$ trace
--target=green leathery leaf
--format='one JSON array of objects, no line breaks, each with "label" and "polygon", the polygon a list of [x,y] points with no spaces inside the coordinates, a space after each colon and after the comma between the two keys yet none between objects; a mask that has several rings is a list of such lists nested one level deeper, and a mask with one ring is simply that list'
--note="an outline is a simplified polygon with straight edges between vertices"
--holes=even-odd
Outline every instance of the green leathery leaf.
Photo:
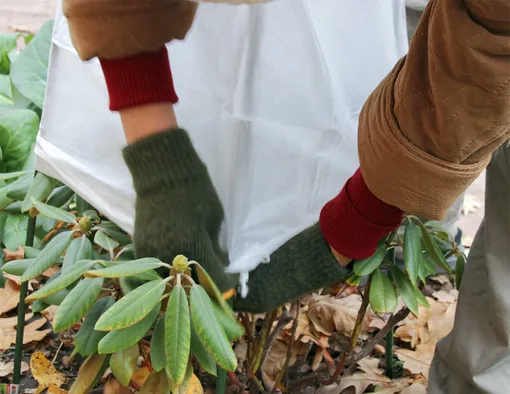
[{"label": "green leathery leaf", "polygon": [[159,300],[165,291],[167,280],[156,280],[145,283],[124,296],[102,316],[96,324],[96,330],[109,331],[117,330],[131,326],[139,322],[153,310],[154,306],[159,303]]},{"label": "green leathery leaf", "polygon": [[10,73],[13,83],[20,92],[40,108],[43,108],[48,70],[49,54],[50,50],[53,25],[53,19],[45,23],[26,47],[15,59],[12,63]]},{"label": "green leathery leaf", "polygon": [[43,201],[47,199],[56,186],[58,182],[54,179],[47,176],[39,172],[35,176],[33,181],[28,190],[23,201],[22,206],[22,213],[29,211],[33,206],[33,200],[39,201]]},{"label": "green leathery leaf", "polygon": [[98,350],[100,354],[113,353],[125,349],[139,342],[147,333],[155,321],[161,308],[161,304],[159,301],[149,314],[136,324],[126,328],[110,332],[102,338],[98,345]]},{"label": "green leathery leaf", "polygon": [[70,327],[81,319],[89,310],[93,305],[101,291],[104,280],[103,278],[97,278],[95,279],[87,278],[80,281],[70,292],[60,305],[55,315],[53,323],[53,328],[55,332],[60,332]]},{"label": "green leathery leaf", "polygon": [[13,260],[7,263],[2,266],[2,271],[8,274],[19,276],[23,275],[23,274],[30,264],[31,265],[36,260],[34,259],[24,259],[22,260]]},{"label": "green leathery leaf", "polygon": [[419,229],[413,221],[410,219],[405,229],[403,250],[404,252],[404,258],[407,272],[412,283],[415,287],[419,276],[420,266],[423,262],[422,253],[422,248]]},{"label": "green leathery leaf", "polygon": [[80,329],[75,337],[75,347],[80,354],[85,357],[86,357],[98,352],[98,345],[100,341],[107,333],[102,331],[95,330],[94,327],[97,321],[103,313],[109,309],[115,302],[112,297],[105,297],[96,302],[87,315]]},{"label": "green leathery leaf", "polygon": [[160,371],[165,368],[166,363],[165,348],[165,313],[159,319],[156,325],[151,339],[150,348],[150,357],[152,366],[156,371]]},{"label": "green leathery leaf", "polygon": [[357,286],[360,284],[362,277],[360,277],[353,273],[344,281],[351,286]]},{"label": "green leathery leaf", "polygon": [[62,209],[55,207],[49,205],[33,199],[33,204],[35,208],[39,211],[39,213],[47,217],[66,223],[76,223],[76,219],[75,215]]},{"label": "green leathery leaf", "polygon": [[119,246],[119,243],[114,240],[107,235],[102,231],[98,230],[95,235],[94,238],[94,243],[100,246],[104,249],[108,251],[112,251]]},{"label": "green leathery leaf", "polygon": [[[0,209],[3,209],[9,206],[13,203],[15,199],[10,197],[12,193],[16,193],[20,190],[28,190],[33,180],[33,175],[31,174],[21,176],[21,177],[12,182],[7,184],[0,188]],[[21,213],[21,208],[20,211],[16,213]]]},{"label": "green leathery leaf", "polygon": [[[3,156],[2,162],[5,164],[5,172],[10,172],[27,170],[27,168],[23,168],[25,163],[30,155],[31,150],[36,138],[39,127],[39,117],[35,112],[27,109],[13,109],[11,110],[0,111],[0,145]],[[26,175],[32,179],[34,176]]]},{"label": "green leathery leaf", "polygon": [[190,355],[190,337],[191,333],[190,322],[190,314],[186,292],[179,282],[173,289],[169,298],[165,320],[165,342],[166,366],[170,381],[173,385],[178,386],[183,382]]},{"label": "green leathery leaf", "polygon": [[461,284],[465,269],[466,263],[466,259],[465,255],[462,253],[458,255],[456,263],[455,272],[455,280],[456,288],[459,289]]},{"label": "green leathery leaf", "polygon": [[195,268],[200,284],[212,300],[219,304],[223,310],[228,313],[232,310],[227,303],[223,298],[222,294],[210,276],[204,268],[200,264],[195,262],[197,264],[193,264]]},{"label": "green leathery leaf", "polygon": [[69,288],[65,288],[44,298],[44,302],[50,305],[54,305],[59,306],[69,294],[70,292]]},{"label": "green leathery leaf", "polygon": [[110,359],[110,367],[115,378],[124,386],[128,387],[130,381],[135,369],[139,355],[139,347],[137,343],[129,348],[113,353]]},{"label": "green leathery leaf", "polygon": [[[172,381],[171,376],[166,376],[169,380],[170,385],[172,393],[175,394],[187,394],[193,374],[193,367],[190,360],[188,362],[183,381],[179,385],[175,385]],[[168,367],[167,369],[167,375],[168,373]]]},{"label": "green leathery leaf", "polygon": [[191,327],[191,351],[193,355],[199,363],[202,368],[211,375],[216,376],[217,374],[217,367],[216,362],[214,358],[204,346],[200,340],[192,322]]},{"label": "green leathery leaf", "polygon": [[160,371],[153,370],[141,388],[139,394],[170,394],[170,387],[166,373],[164,370]]},{"label": "green leathery leaf", "polygon": [[49,197],[47,204],[54,207],[61,208],[70,202],[70,201],[75,194],[73,190],[68,187],[64,185],[59,187],[55,189]]},{"label": "green leathery leaf", "polygon": [[29,170],[25,170],[23,171],[17,171],[6,173],[1,173],[0,176],[0,181],[2,181],[20,177],[21,176],[29,174],[31,175],[31,178],[33,178],[33,171]]},{"label": "green leathery leaf", "polygon": [[233,312],[227,314],[219,305],[214,302],[212,302],[213,307],[215,314],[227,337],[230,342],[234,341],[236,339],[241,338],[244,334],[244,328],[235,318]]},{"label": "green leathery leaf", "polygon": [[118,264],[105,268],[88,272],[84,275],[87,277],[98,277],[113,278],[128,277],[156,269],[165,265],[161,261],[155,258],[142,258],[142,259],[130,261],[124,261]]},{"label": "green leathery leaf", "polygon": [[421,229],[422,236],[421,240],[425,249],[434,262],[448,273],[452,273],[452,271],[444,256],[440,250],[437,244],[432,237],[422,222],[418,222]]},{"label": "green leathery leaf", "polygon": [[39,313],[41,312],[50,306],[50,305],[46,303],[42,300],[35,300],[31,305],[31,309],[33,313]]},{"label": "green leathery leaf", "polygon": [[40,275],[50,267],[55,264],[56,261],[61,255],[71,242],[72,235],[72,231],[66,231],[58,234],[46,245],[39,255],[35,258],[35,262],[29,266],[20,279],[24,282],[35,278]]},{"label": "green leathery leaf", "polygon": [[395,266],[391,266],[391,273],[404,302],[412,313],[416,316],[418,315],[418,303],[416,295],[415,287],[407,276],[403,274],[401,270]]},{"label": "green leathery leaf", "polygon": [[214,357],[218,365],[228,371],[235,371],[237,364],[237,359],[230,343],[214,312],[212,302],[204,288],[199,285],[193,285],[190,291],[190,300],[192,320],[198,336],[204,346]]},{"label": "green leathery leaf", "polygon": [[26,183],[15,184],[17,186],[11,185],[10,190],[6,193],[6,197],[14,201],[23,201],[25,198],[29,190],[30,186],[30,184]]},{"label": "green leathery leaf", "polygon": [[57,278],[51,282],[49,281],[41,288],[35,292],[29,295],[25,300],[28,302],[38,299],[45,298],[52,294],[54,294],[65,288],[73,283],[77,280],[88,270],[96,263],[89,260],[84,260],[75,266],[70,270],[64,274],[62,274]]},{"label": "green leathery leaf", "polygon": [[109,355],[95,354],[87,358],[83,363],[80,368],[76,379],[73,383],[69,391],[69,394],[88,394],[98,381],[98,375],[102,374],[106,370],[105,365],[108,366]]},{"label": "green leathery leaf", "polygon": [[427,308],[431,307],[430,306],[430,304],[425,296],[420,289],[416,288],[415,287],[416,298],[419,304]]},{"label": "green leathery leaf", "polygon": [[380,245],[376,250],[375,254],[366,259],[355,262],[353,269],[355,274],[360,277],[364,276],[369,275],[377,269],[383,261],[386,253],[386,245]]},{"label": "green leathery leaf", "polygon": [[24,246],[25,257],[28,259],[31,259],[37,257],[40,253],[41,252],[40,249],[32,247],[26,246]]},{"label": "green leathery leaf", "polygon": [[99,224],[95,226],[95,228],[102,231],[110,237],[121,243],[122,245],[126,245],[132,242],[129,236],[116,225],[112,222],[104,221]]},{"label": "green leathery leaf", "polygon": [[84,236],[74,239],[69,246],[66,252],[62,266],[61,273],[66,273],[76,262],[89,259],[92,259],[92,245],[88,238]]},{"label": "green leathery leaf", "polygon": [[372,275],[369,297],[370,303],[374,312],[392,313],[396,309],[398,298],[395,289],[391,281],[386,274],[382,273],[378,268]]},{"label": "green leathery leaf", "polygon": [[423,284],[426,284],[426,281],[429,276],[436,274],[437,271],[435,266],[431,258],[428,254],[429,253],[423,254],[422,252],[422,261],[419,267],[419,271],[418,273],[419,277]]}]

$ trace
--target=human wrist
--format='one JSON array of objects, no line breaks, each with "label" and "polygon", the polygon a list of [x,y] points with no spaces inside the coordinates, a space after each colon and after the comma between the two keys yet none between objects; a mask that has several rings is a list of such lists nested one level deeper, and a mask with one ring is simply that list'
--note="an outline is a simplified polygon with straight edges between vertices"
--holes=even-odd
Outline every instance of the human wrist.
[{"label": "human wrist", "polygon": [[323,207],[320,216],[321,229],[328,243],[341,255],[354,259],[364,259],[375,253],[378,242],[400,224],[403,215],[403,211],[380,200],[370,191],[363,178],[359,168],[354,175],[349,179],[340,193]]}]

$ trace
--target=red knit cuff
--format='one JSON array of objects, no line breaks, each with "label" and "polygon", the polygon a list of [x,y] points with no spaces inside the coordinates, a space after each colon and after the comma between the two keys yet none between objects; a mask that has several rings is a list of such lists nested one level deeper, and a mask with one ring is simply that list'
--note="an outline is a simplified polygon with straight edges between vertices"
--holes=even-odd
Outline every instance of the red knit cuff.
[{"label": "red knit cuff", "polygon": [[100,59],[101,66],[105,77],[110,99],[110,110],[115,111],[127,108],[151,103],[168,102],[175,104],[178,100],[174,87],[166,46],[164,47],[156,53],[147,53],[123,59],[108,60]]},{"label": "red knit cuff", "polygon": [[320,226],[327,241],[336,251],[347,257],[358,260],[368,258],[375,253],[378,242],[398,226],[403,216],[403,211],[380,200],[369,190],[359,168],[354,175],[347,182],[340,194],[326,204],[323,208],[320,215]]}]

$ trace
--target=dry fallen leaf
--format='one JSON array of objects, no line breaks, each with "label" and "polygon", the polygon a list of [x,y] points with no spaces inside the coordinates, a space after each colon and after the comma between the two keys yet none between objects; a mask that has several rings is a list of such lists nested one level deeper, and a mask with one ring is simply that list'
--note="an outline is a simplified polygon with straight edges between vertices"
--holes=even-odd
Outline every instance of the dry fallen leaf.
[{"label": "dry fallen leaf", "polygon": [[50,278],[56,274],[56,273],[60,272],[60,267],[57,265],[53,265],[55,266],[52,266],[45,271],[44,271],[42,275],[48,278]]},{"label": "dry fallen leaf", "polygon": [[401,391],[401,394],[426,394],[427,389],[426,386],[425,386],[421,384],[412,384],[412,385],[408,387]]},{"label": "dry fallen leaf", "polygon": [[[283,366],[286,358],[287,353],[288,345],[287,341],[281,339],[277,339],[274,343],[269,352],[262,368],[262,376],[265,384],[268,389],[272,390],[274,386],[276,376]],[[296,354],[293,354],[290,361],[290,365],[294,364],[296,360]]]},{"label": "dry fallen leaf", "polygon": [[4,260],[5,262],[9,262],[15,260],[21,260],[25,258],[24,255],[24,249],[22,246],[18,246],[17,250],[15,251],[11,251],[8,249],[3,249],[4,257],[5,255]]},{"label": "dry fallen leaf", "polygon": [[204,392],[203,388],[199,380],[195,374],[193,374],[186,394],[203,394]]},{"label": "dry fallen leaf", "polygon": [[104,388],[104,390],[103,394],[131,394],[131,390],[127,387],[121,385],[119,381],[112,375],[110,375],[106,384]]},{"label": "dry fallen leaf", "polygon": [[458,292],[456,289],[452,289],[452,290],[448,292],[444,290],[440,290],[433,293],[432,296],[438,301],[444,303],[452,303],[456,301],[458,297]]},{"label": "dry fallen leaf", "polygon": [[4,288],[0,288],[0,301],[1,299],[0,308],[0,315],[13,309],[18,305],[20,297],[20,287],[12,280],[8,279],[5,283]]},{"label": "dry fallen leaf", "polygon": [[[13,373],[14,366],[14,362],[12,361],[8,361],[6,362],[0,361],[0,377],[5,377]],[[21,368],[21,373],[23,373],[29,370],[29,366],[27,362],[22,361]]]},{"label": "dry fallen leaf", "polygon": [[33,377],[38,381],[39,385],[35,393],[37,394],[40,393],[51,385],[56,385],[54,386],[59,387],[66,382],[66,377],[62,373],[58,372],[54,366],[46,358],[42,352],[36,352],[32,354],[30,361],[30,367]]},{"label": "dry fallen leaf", "polygon": [[138,384],[140,386],[144,385],[143,384],[147,379],[150,374],[150,372],[147,366],[143,366],[143,367],[136,368],[132,376],[131,380]]},{"label": "dry fallen leaf", "polygon": [[[314,327],[317,331],[329,336],[335,331],[339,332],[346,335],[350,335],[354,327],[358,312],[361,305],[361,298],[358,294],[353,294],[343,298],[337,299],[329,295],[322,296],[314,294],[314,299],[310,303],[308,307],[308,316]],[[365,327],[369,322],[369,313],[365,319]]]},{"label": "dry fallen leaf", "polygon": [[67,394],[68,392],[68,391],[61,389],[53,384],[48,387],[47,394]]},{"label": "dry fallen leaf", "polygon": [[[8,349],[11,345],[15,343],[16,336],[16,332],[15,328],[17,324],[17,317],[0,319],[0,350],[4,349]],[[41,318],[36,320],[35,320],[25,326],[23,342],[25,344],[34,341],[41,341],[46,335],[52,331],[51,329],[47,329],[39,331],[37,330],[46,323],[46,319]],[[31,318],[34,314],[28,314],[24,316],[26,321]]]}]

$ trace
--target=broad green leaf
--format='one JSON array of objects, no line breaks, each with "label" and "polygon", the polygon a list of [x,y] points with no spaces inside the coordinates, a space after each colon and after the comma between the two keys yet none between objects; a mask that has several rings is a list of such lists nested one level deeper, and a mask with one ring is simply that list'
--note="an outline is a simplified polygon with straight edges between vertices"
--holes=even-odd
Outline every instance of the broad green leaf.
[{"label": "broad green leaf", "polygon": [[[4,186],[0,190],[0,209],[3,209],[13,203],[15,199],[13,198],[12,193],[21,190],[28,189],[33,180],[32,174],[28,174],[20,177],[14,181]],[[16,213],[21,213],[21,208],[20,210]]]},{"label": "broad green leaf", "polygon": [[153,270],[163,266],[164,265],[160,260],[153,258],[143,258],[138,260],[128,261],[102,269],[98,270],[91,271],[86,273],[85,276],[90,277],[98,277],[113,278],[128,277],[136,275],[144,272]]},{"label": "broad green leaf", "polygon": [[169,371],[168,366],[166,370],[167,374],[167,377],[173,394],[188,394],[189,392],[188,391],[193,373],[193,366],[189,359],[186,369],[183,381],[178,385],[175,385],[172,380],[171,376],[169,375]]},{"label": "broad green leaf", "polygon": [[81,319],[89,310],[94,304],[101,291],[104,280],[103,278],[92,279],[87,278],[80,281],[70,292],[60,305],[55,315],[53,323],[53,328],[55,332],[60,332],[70,327]]},{"label": "broad green leaf", "polygon": [[49,53],[51,45],[51,41],[53,25],[52,20],[45,23],[26,47],[16,58],[11,65],[11,70],[10,74],[14,84],[20,92],[34,103],[40,108],[43,108],[45,93],[48,68]]},{"label": "broad green leaf", "polygon": [[50,282],[48,282],[41,288],[37,291],[29,295],[25,300],[28,302],[38,299],[42,299],[63,289],[75,282],[77,280],[88,270],[95,264],[93,261],[86,260],[76,265],[70,270],[64,274],[62,274],[56,279]]},{"label": "broad green leaf", "polygon": [[4,173],[0,174],[0,181],[9,180],[14,178],[18,178],[21,176],[27,175],[31,175],[30,178],[33,178],[33,171],[27,170],[29,171],[17,171],[8,173]]},{"label": "broad green leaf", "polygon": [[401,270],[395,266],[391,266],[391,272],[394,280],[398,288],[404,302],[414,315],[417,316],[418,314],[418,303],[416,295],[416,289],[407,276],[403,274]]},{"label": "broad green leaf", "polygon": [[39,118],[35,112],[25,109],[13,109],[0,112],[0,145],[3,155],[3,162],[5,165],[5,171],[10,172],[19,171],[24,169],[23,167],[29,156],[32,145],[35,141],[39,126]]},{"label": "broad green leaf", "polygon": [[232,310],[223,298],[222,294],[210,276],[207,272],[201,265],[197,263],[198,264],[194,264],[199,281],[200,284],[212,300],[214,300],[227,314]]},{"label": "broad green leaf", "polygon": [[418,303],[427,308],[431,307],[430,306],[430,304],[425,296],[420,289],[416,288],[415,289],[416,298],[418,302]]},{"label": "broad green leaf", "polygon": [[455,280],[456,288],[459,289],[461,284],[465,269],[466,263],[466,259],[465,255],[461,253],[457,258],[455,270]]},{"label": "broad green leaf", "polygon": [[370,303],[374,312],[393,313],[397,305],[397,295],[392,283],[388,276],[377,269],[372,275],[369,297]]},{"label": "broad green leaf", "polygon": [[150,357],[152,366],[156,371],[160,371],[164,368],[166,364],[165,347],[165,313],[159,319],[155,327],[151,341],[150,346]]},{"label": "broad green leaf", "polygon": [[[55,292],[44,298],[44,302],[49,305],[60,305],[63,301],[68,295],[70,291],[67,287],[60,290],[57,292]],[[61,273],[57,271],[45,284],[45,285],[49,285],[60,277]]]},{"label": "broad green leaf", "polygon": [[100,246],[104,249],[108,251],[112,251],[119,246],[119,243],[114,240],[106,235],[103,231],[99,230],[95,233],[94,239],[94,243]]},{"label": "broad green leaf", "polygon": [[373,255],[366,259],[354,262],[354,272],[357,276],[362,277],[370,274],[378,268],[384,259],[386,252],[386,245],[381,245],[383,246],[379,246],[374,255]]},{"label": "broad green leaf", "polygon": [[76,262],[84,260],[92,259],[92,245],[88,238],[84,236],[74,239],[69,246],[66,252],[62,266],[62,272],[66,273]]},{"label": "broad green leaf", "polygon": [[14,108],[13,88],[10,77],[8,75],[4,75],[0,74],[0,110],[5,109],[10,109]]},{"label": "broad green leaf", "polygon": [[137,288],[143,284],[143,282],[137,280],[133,280],[133,278],[119,278],[119,285],[124,296]]},{"label": "broad green leaf", "polygon": [[452,273],[451,267],[450,267],[441,251],[436,243],[428,231],[423,224],[419,221],[419,225],[421,229],[422,237],[422,242],[425,249],[435,263],[449,273]]},{"label": "broad green leaf", "polygon": [[36,229],[41,228],[42,229],[44,233],[43,237],[55,227],[57,223],[57,221],[55,220],[42,215],[39,215],[37,219],[36,225]]},{"label": "broad green leaf", "polygon": [[80,329],[75,337],[75,348],[84,358],[98,352],[98,345],[100,341],[107,333],[102,331],[95,330],[94,327],[99,317],[115,303],[114,299],[110,297],[105,297],[96,302],[87,315]]},{"label": "broad green leaf", "polygon": [[38,201],[42,201],[46,200],[55,187],[58,182],[54,179],[49,177],[41,173],[37,173],[23,201],[22,206],[22,212],[26,212],[30,210],[33,206],[32,198]]},{"label": "broad green leaf", "polygon": [[193,324],[191,324],[191,351],[193,355],[199,363],[202,368],[207,372],[212,375],[217,376],[217,369],[216,362],[214,358],[204,346],[200,340],[196,331]]},{"label": "broad green leaf", "polygon": [[75,194],[73,190],[68,187],[64,185],[55,189],[48,199],[47,204],[54,207],[61,208],[69,204],[70,201]]},{"label": "broad green leaf", "polygon": [[161,279],[161,277],[156,271],[153,270],[144,272],[131,276],[131,280],[132,279],[144,282],[160,279]]},{"label": "broad green leaf", "polygon": [[26,235],[28,223],[28,218],[26,215],[18,214],[8,214],[6,220],[2,237],[2,241],[6,248],[13,251],[17,249],[19,245],[24,245],[26,241]]},{"label": "broad green leaf", "polygon": [[155,280],[144,284],[129,293],[122,298],[102,316],[97,323],[95,329],[103,331],[110,331],[117,330],[131,326],[140,321],[151,312],[165,291],[167,280]]},{"label": "broad green leaf", "polygon": [[205,347],[215,358],[217,363],[223,368],[228,371],[235,371],[237,364],[237,359],[223,329],[218,321],[213,309],[213,305],[211,300],[203,287],[199,285],[194,285],[190,291],[190,300],[192,319],[198,336]]},{"label": "broad green leaf", "polygon": [[33,204],[36,209],[43,215],[50,218],[67,223],[76,223],[76,219],[75,215],[62,209],[51,206],[43,203],[39,201],[33,200]]},{"label": "broad green leaf", "polygon": [[123,231],[115,224],[108,221],[104,221],[94,227],[102,231],[110,237],[121,243],[122,245],[126,245],[132,243],[132,241],[128,235]]},{"label": "broad green leaf", "polygon": [[183,382],[190,355],[190,337],[191,333],[190,322],[190,315],[187,297],[184,288],[179,284],[173,288],[169,300],[165,320],[165,350],[167,365],[167,370],[171,383],[178,387]]},{"label": "broad green leaf", "polygon": [[413,221],[409,220],[408,224],[406,225],[404,237],[404,244],[403,246],[406,269],[409,275],[409,279],[411,280],[412,284],[416,286],[417,281],[419,274],[420,266],[423,260],[422,255],[422,248],[419,229]]},{"label": "broad green leaf", "polygon": [[93,210],[87,210],[85,211],[84,211],[82,216],[87,217],[94,223],[99,223],[101,220],[97,211]]},{"label": "broad green leaf", "polygon": [[40,249],[32,247],[26,246],[24,246],[25,256],[28,259],[34,258],[38,256],[40,253],[41,252]]},{"label": "broad green leaf", "polygon": [[16,183],[15,187],[13,182],[13,184],[11,184],[10,190],[6,193],[6,197],[14,201],[23,201],[25,198],[29,190],[31,182],[30,183],[20,184]]},{"label": "broad green leaf", "polygon": [[46,303],[42,300],[35,300],[31,305],[31,309],[33,313],[39,313],[41,312],[50,306],[50,305]]},{"label": "broad green leaf", "polygon": [[428,254],[422,254],[422,262],[419,267],[419,270],[418,275],[421,281],[425,284],[428,277],[432,275],[436,274],[437,271],[435,266],[432,260]]},{"label": "broad green leaf", "polygon": [[155,321],[161,308],[161,303],[158,302],[156,305],[148,315],[136,324],[127,328],[110,332],[100,340],[98,347],[98,350],[100,354],[113,353],[128,348],[139,342],[147,333]]},{"label": "broad green leaf", "polygon": [[102,354],[94,354],[85,360],[79,369],[78,374],[69,391],[69,394],[88,394],[98,381],[98,375],[104,373],[105,369],[104,367],[108,365],[109,356]]},{"label": "broad green leaf", "polygon": [[58,234],[49,242],[35,259],[34,263],[28,267],[21,278],[23,282],[37,277],[54,264],[71,242],[72,235],[72,231],[66,231]]},{"label": "broad green leaf", "polygon": [[138,343],[126,349],[113,353],[110,360],[110,367],[116,379],[124,386],[128,387],[132,376],[136,366],[139,355],[139,348]]},{"label": "broad green leaf", "polygon": [[164,370],[158,372],[158,371],[154,370],[149,376],[141,388],[139,394],[170,394],[170,388],[166,373]]},{"label": "broad green leaf", "polygon": [[79,216],[83,216],[83,214],[85,211],[93,209],[93,207],[86,201],[78,195],[76,195],[76,209],[78,210],[78,214]]},{"label": "broad green leaf", "polygon": [[19,33],[13,33],[9,34],[0,34],[0,74],[8,75],[10,71],[10,61],[8,56],[11,51],[15,50],[17,46],[16,42],[19,36]]},{"label": "broad green leaf", "polygon": [[244,328],[235,318],[233,312],[227,314],[219,305],[214,302],[212,302],[213,307],[215,314],[227,337],[229,341],[233,341],[240,338],[244,335]]},{"label": "broad green leaf", "polygon": [[19,276],[23,275],[23,274],[30,264],[31,265],[36,260],[34,259],[24,259],[22,260],[14,260],[7,263],[2,266],[2,271],[8,274]]}]

